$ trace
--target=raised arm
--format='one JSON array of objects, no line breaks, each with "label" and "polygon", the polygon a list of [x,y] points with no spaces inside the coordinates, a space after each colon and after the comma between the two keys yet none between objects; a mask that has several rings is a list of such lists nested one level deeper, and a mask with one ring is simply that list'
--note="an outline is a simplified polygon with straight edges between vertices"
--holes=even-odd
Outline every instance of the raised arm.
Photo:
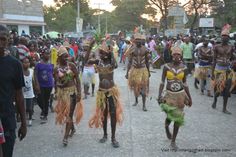
[{"label": "raised arm", "polygon": [[73,63],[68,64],[70,65],[71,69],[74,74],[74,80],[76,87],[78,95],[77,95],[80,102],[81,96],[81,84],[78,71],[76,67]]}]

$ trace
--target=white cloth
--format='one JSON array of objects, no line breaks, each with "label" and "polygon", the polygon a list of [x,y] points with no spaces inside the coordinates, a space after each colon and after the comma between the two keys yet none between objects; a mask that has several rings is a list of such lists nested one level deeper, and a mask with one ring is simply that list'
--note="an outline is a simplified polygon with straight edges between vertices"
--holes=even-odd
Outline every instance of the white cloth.
[{"label": "white cloth", "polygon": [[[195,51],[199,49],[199,48],[203,46],[203,45],[202,41],[201,43],[197,44],[195,48]],[[208,47],[211,48],[213,48],[213,45],[210,43],[208,43]]]},{"label": "white cloth", "polygon": [[83,84],[87,85],[93,83],[94,83],[95,71],[95,70],[94,66],[84,66],[82,77],[82,80]]},{"label": "white cloth", "polygon": [[28,98],[34,98],[33,83],[33,69],[29,69],[29,76],[25,76],[24,74],[24,77],[25,87],[23,87],[23,94],[24,98],[30,99]]}]

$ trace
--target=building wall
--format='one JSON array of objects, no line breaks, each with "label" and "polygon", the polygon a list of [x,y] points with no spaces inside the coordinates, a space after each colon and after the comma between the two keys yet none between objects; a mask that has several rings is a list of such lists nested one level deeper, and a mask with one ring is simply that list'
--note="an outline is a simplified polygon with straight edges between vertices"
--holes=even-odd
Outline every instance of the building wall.
[{"label": "building wall", "polygon": [[3,0],[0,0],[0,18],[2,18],[3,14]]},{"label": "building wall", "polygon": [[20,2],[17,0],[0,0],[3,1],[3,12],[6,14],[14,14],[21,15],[38,16],[42,16],[43,18],[43,10],[42,5],[43,7],[43,2],[38,0],[31,0],[31,3],[28,5],[29,4],[25,2],[28,0],[21,0],[25,3]]},{"label": "building wall", "polygon": [[20,36],[22,32],[22,30],[24,30],[26,34],[30,34],[29,25],[18,25],[18,32]]},{"label": "building wall", "polygon": [[29,26],[40,26],[42,29],[42,33],[44,33],[44,24],[45,26],[44,19],[43,8],[43,4],[42,0],[22,0],[20,1],[16,0],[0,0],[0,23],[8,26],[12,26],[16,27],[17,25],[19,35],[21,34],[22,30],[24,30],[26,34],[30,34],[31,27]]}]

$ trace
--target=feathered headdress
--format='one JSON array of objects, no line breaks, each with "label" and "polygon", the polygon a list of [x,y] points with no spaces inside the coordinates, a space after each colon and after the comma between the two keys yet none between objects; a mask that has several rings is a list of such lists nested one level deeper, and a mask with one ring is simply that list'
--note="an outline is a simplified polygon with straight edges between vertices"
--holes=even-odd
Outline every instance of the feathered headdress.
[{"label": "feathered headdress", "polygon": [[180,47],[176,46],[175,46],[171,48],[172,54],[171,52],[172,56],[174,54],[180,54],[182,57],[182,49]]}]

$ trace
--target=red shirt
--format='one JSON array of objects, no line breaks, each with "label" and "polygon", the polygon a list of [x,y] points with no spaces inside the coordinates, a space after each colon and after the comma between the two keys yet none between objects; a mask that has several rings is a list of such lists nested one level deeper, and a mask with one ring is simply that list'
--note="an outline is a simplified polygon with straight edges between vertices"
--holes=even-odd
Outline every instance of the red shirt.
[{"label": "red shirt", "polygon": [[71,47],[74,51],[75,56],[77,59],[78,55],[78,46],[76,44],[72,44]]}]

